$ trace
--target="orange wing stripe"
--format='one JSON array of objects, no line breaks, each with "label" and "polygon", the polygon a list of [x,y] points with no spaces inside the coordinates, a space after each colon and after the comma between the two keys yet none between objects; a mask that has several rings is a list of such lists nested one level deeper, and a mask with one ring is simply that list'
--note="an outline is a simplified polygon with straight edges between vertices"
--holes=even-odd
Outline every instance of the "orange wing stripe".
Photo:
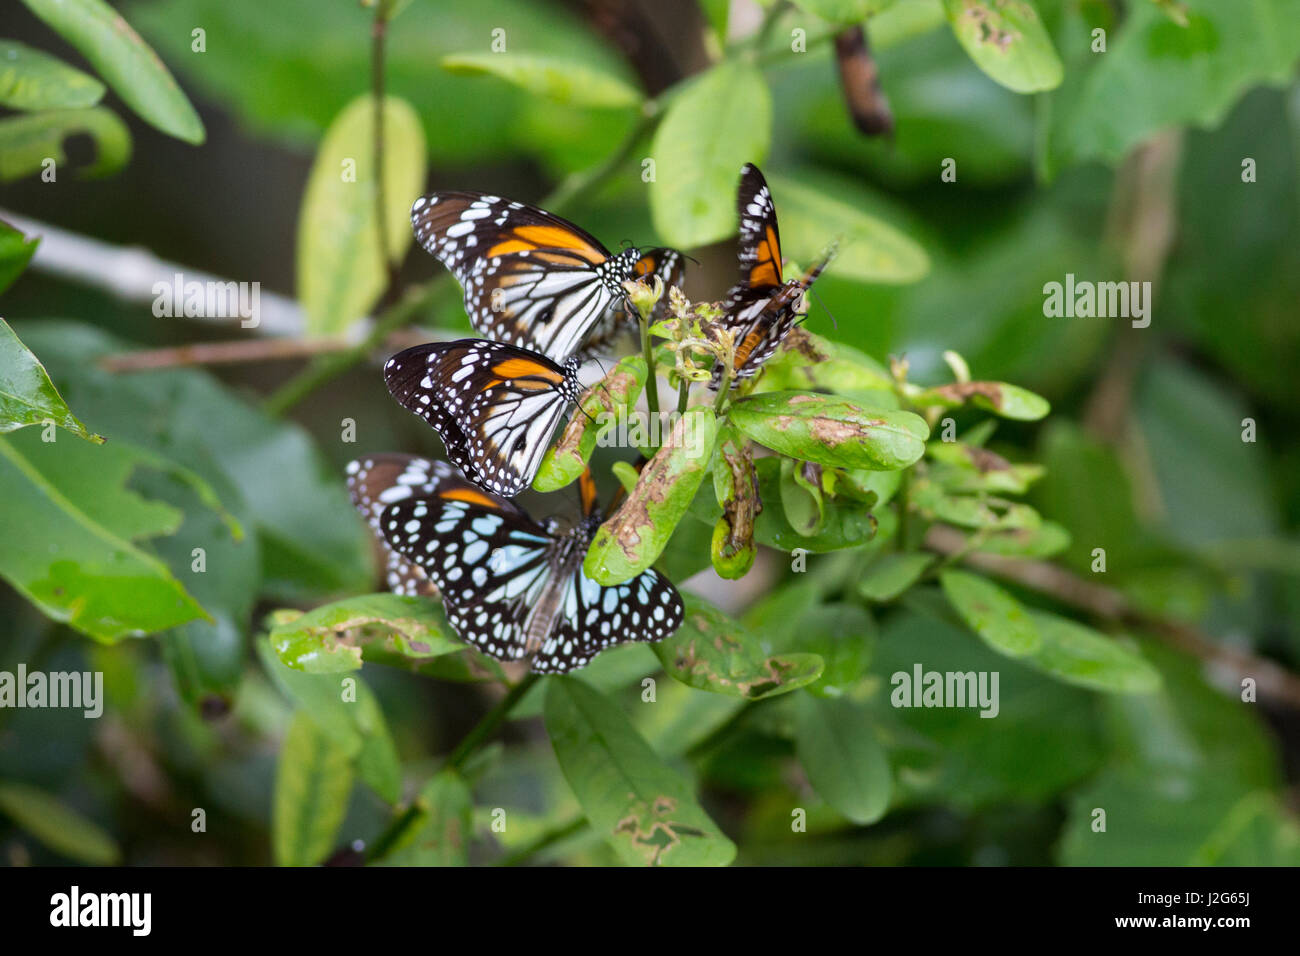
[{"label": "orange wing stripe", "polygon": [[472,504],[478,505],[495,510],[500,510],[497,502],[480,492],[466,488],[455,488],[440,493],[440,497],[447,500],[463,501]]},{"label": "orange wing stripe", "polygon": [[527,377],[536,377],[541,378],[552,384],[558,385],[563,380],[563,376],[536,362],[521,358],[510,358],[495,364],[492,368],[492,373],[503,379],[515,379]]},{"label": "orange wing stripe", "polygon": [[573,250],[586,260],[594,264],[604,261],[607,257],[580,236],[561,227],[546,225],[527,225],[513,229],[511,235],[495,245],[486,253],[489,258],[518,252],[549,248]]},{"label": "orange wing stripe", "polygon": [[769,224],[766,228],[765,240],[758,249],[758,262],[751,271],[749,281],[751,287],[779,286],[782,282],[780,267],[780,255],[779,244],[773,228]]},{"label": "orange wing stripe", "polygon": [[581,475],[579,481],[580,493],[584,515],[591,515],[595,509],[597,491],[590,468],[588,468]]}]

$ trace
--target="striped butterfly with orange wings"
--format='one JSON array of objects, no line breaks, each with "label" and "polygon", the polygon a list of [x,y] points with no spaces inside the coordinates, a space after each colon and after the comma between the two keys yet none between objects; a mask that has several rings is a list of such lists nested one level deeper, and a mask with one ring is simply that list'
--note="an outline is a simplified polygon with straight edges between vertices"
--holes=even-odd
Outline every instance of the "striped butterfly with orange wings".
[{"label": "striped butterfly with orange wings", "polygon": [[[742,168],[737,200],[740,221],[739,244],[740,281],[726,295],[722,325],[735,333],[734,364],[730,380],[733,384],[756,374],[789,332],[806,314],[804,295],[833,256],[833,249],[799,279],[783,280],[782,254],[774,202],[764,177],[755,164],[747,164]],[[709,386],[716,391],[721,385],[722,369],[716,366]]]},{"label": "striped butterfly with orange wings", "polygon": [[467,311],[476,329],[490,339],[420,345],[394,356],[385,367],[385,381],[398,402],[433,426],[446,445],[449,458],[472,480],[497,494],[512,497],[531,484],[554,429],[582,391],[577,375],[581,360],[609,347],[618,336],[635,325],[622,283],[627,279],[659,276],[667,284],[680,285],[684,276],[683,257],[672,249],[658,249],[643,253],[631,247],[613,256],[593,236],[559,217],[528,205],[478,193],[438,192],[417,200],[411,211],[416,238],[451,270],[463,286]]}]

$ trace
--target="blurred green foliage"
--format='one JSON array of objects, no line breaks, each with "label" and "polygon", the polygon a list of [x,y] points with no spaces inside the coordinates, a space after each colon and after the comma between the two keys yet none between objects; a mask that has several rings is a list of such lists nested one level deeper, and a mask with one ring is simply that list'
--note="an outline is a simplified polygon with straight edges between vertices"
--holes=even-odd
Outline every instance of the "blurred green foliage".
[{"label": "blurred green foliage", "polygon": [[[372,5],[291,0],[252,5],[196,0],[123,3],[127,30],[101,0],[79,0],[76,23],[57,5],[28,0],[33,35],[0,42],[0,180],[39,180],[53,158],[59,189],[112,189],[63,175],[68,131],[89,133],[96,157],[73,172],[104,175],[144,161],[162,139],[120,112],[187,143],[233,123],[247,142],[302,162],[297,247],[283,249],[311,335],[352,336],[359,348],[257,381],[265,392],[296,375],[266,408],[239,373],[188,368],[109,372],[103,358],[169,341],[114,333],[147,305],[115,306],[36,276],[33,238],[0,226],[0,372],[1,672],[94,670],[104,677],[105,714],[0,707],[0,849],[10,862],[319,864],[360,839],[365,860],[407,866],[499,862],[746,864],[1296,864],[1300,858],[1294,791],[1300,651],[1300,392],[1294,375],[1300,295],[1300,0],[1159,4],[1138,0],[815,0],[684,4],[644,44],[677,74],[659,83],[621,26],[584,21],[579,4],[486,0],[382,4],[387,152],[378,178],[372,150]],[[653,563],[679,583],[712,565],[732,580],[693,578],[686,626],[662,645],[617,647],[571,678],[522,679],[461,645],[436,605],[373,592],[372,545],[348,500],[339,468],[361,450],[438,448],[381,390],[375,368],[346,373],[402,324],[463,331],[466,322],[451,282],[421,254],[391,280],[410,241],[404,210],[425,186],[490,190],[553,207],[606,241],[678,244],[698,257],[686,290],[694,302],[717,301],[732,280],[735,172],[748,160],[768,169],[793,274],[840,237],[800,345],[773,359],[753,394],[707,416],[713,460],[658,459],[670,493],[656,501],[635,561],[599,538],[588,565],[613,581]],[[1065,278],[1154,280],[1154,322],[1046,317],[1043,285]],[[863,22],[894,123],[892,139],[863,137],[846,109],[832,38]],[[614,486],[594,426],[548,460],[536,508],[568,509],[581,460]],[[915,706],[924,672],[998,675],[996,708]],[[736,528],[740,474],[759,490],[751,550],[730,557],[721,541]],[[243,187],[208,155],[192,203],[217,207]],[[825,420],[858,430],[850,448],[817,437]],[[732,470],[745,440],[777,452]],[[352,159],[360,189],[339,188],[335,171]],[[609,400],[636,403],[640,383]]]}]

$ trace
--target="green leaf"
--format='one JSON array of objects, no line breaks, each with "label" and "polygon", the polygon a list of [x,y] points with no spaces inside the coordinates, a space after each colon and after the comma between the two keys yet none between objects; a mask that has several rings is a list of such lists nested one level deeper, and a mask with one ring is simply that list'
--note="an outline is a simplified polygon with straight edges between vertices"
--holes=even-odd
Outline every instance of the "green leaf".
[{"label": "green leaf", "polygon": [[317,727],[305,711],[296,711],[284,738],[276,774],[272,826],[272,844],[276,864],[282,866],[310,866],[321,862],[331,851],[345,815],[353,782],[353,771],[348,754]]},{"label": "green leaf", "polygon": [[682,683],[700,690],[757,700],[786,693],[811,683],[821,676],[824,664],[820,656],[809,652],[767,656],[761,649],[759,636],[702,599],[687,593],[685,621],[675,635],[651,646],[668,674]]},{"label": "green leaf", "polygon": [[[0,219],[0,293],[4,292],[24,271],[34,254],[39,243],[39,238],[30,238]],[[8,346],[0,345],[0,367],[10,352]]]},{"label": "green leaf", "polygon": [[444,770],[432,777],[415,800],[421,812],[421,820],[397,846],[381,861],[381,865],[404,866],[466,866],[468,861],[468,845],[473,833],[472,819],[473,807],[472,795],[465,781],[453,771]]},{"label": "green leaf", "polygon": [[[869,674],[884,687],[877,711],[896,774],[898,802],[950,806],[965,811],[1007,803],[1034,805],[1056,802],[1061,792],[1093,774],[1108,751],[1099,737],[1096,696],[1052,679],[994,652],[984,642],[971,640],[964,626],[955,620],[938,588],[932,589],[933,607],[914,611],[913,599],[923,588],[908,593],[903,607],[885,619]],[[900,674],[913,681],[918,665],[924,672],[988,675],[988,690],[997,672],[996,716],[981,719],[979,706],[953,707],[889,706]]]},{"label": "green leaf", "polygon": [[762,636],[764,648],[785,654],[793,652],[815,654],[824,661],[821,677],[806,686],[806,690],[815,696],[833,698],[845,696],[862,677],[870,661],[877,637],[877,628],[871,616],[858,604],[841,601],[821,604],[820,583],[802,574],[800,582],[788,585],[758,604],[745,615],[744,622]]},{"label": "green leaf", "polygon": [[847,700],[832,700],[801,693],[796,699],[796,752],[810,783],[819,796],[840,813],[856,824],[871,824],[883,817],[888,808],[892,790],[890,765],[869,712],[864,708]]},{"label": "green leaf", "polygon": [[563,773],[594,831],[608,842],[623,862],[630,865],[724,866],[734,858],[736,848],[697,803],[688,780],[662,760],[641,737],[618,706],[585,683],[570,677],[552,677],[546,685],[545,724]]},{"label": "green leaf", "polygon": [[1063,5],[1060,48],[1074,51],[1064,85],[1050,99],[1040,142],[1039,168],[1049,178],[1068,166],[1099,159],[1114,165],[1158,130],[1185,125],[1216,128],[1245,93],[1261,83],[1283,86],[1293,83],[1295,64],[1300,54],[1300,9],[1293,0],[1225,4],[1214,0],[1182,0],[1188,16],[1185,27],[1171,20],[1153,3],[1137,3],[1126,9],[1122,22],[1109,26],[1105,54],[1092,53],[1090,32],[1096,26],[1072,5]]},{"label": "green leaf", "polygon": [[69,859],[90,865],[105,866],[120,865],[122,856],[120,848],[110,834],[72,809],[52,795],[25,783],[14,781],[0,781],[0,813],[10,818],[17,827],[25,831],[51,850]]},{"label": "green leaf", "polygon": [[354,761],[360,778],[387,802],[394,803],[400,798],[401,776],[400,761],[376,697],[360,677],[353,674],[308,673],[296,670],[281,662],[267,640],[258,640],[257,647],[264,665],[277,685],[307,713],[318,728],[343,754]]},{"label": "green leaf", "polygon": [[1004,590],[983,576],[963,571],[949,570],[940,574],[940,583],[946,596],[968,626],[996,651],[1011,657],[1021,657],[1032,654],[1042,646],[1042,640],[1035,625],[1019,602]]},{"label": "green leaf", "polygon": [[187,98],[156,54],[104,0],[23,0],[27,7],[81,53],[96,69],[125,103],[150,124],[170,135],[193,144],[203,143],[205,136],[203,125]]},{"label": "green leaf", "polygon": [[[51,423],[91,442],[102,444],[105,438],[89,432],[71,412],[38,359],[24,346],[7,322],[0,318],[0,434],[28,426]],[[34,241],[27,256],[35,249]]]},{"label": "green leaf", "polygon": [[[195,471],[215,487],[230,490],[231,510],[248,519],[258,538],[260,592],[276,601],[309,605],[342,593],[360,593],[373,584],[369,537],[350,501],[336,466],[327,465],[309,433],[297,424],[272,417],[231,388],[199,369],[166,369],[137,373],[110,373],[98,367],[101,356],[130,350],[133,346],[98,329],[72,322],[45,320],[24,324],[18,331],[43,362],[73,408],[88,410],[94,425],[117,439],[155,450]],[[293,480],[268,480],[267,475],[293,475]]]},{"label": "green leaf", "polygon": [[94,106],[103,96],[105,88],[98,80],[52,56],[16,41],[0,39],[0,105],[18,110],[78,109]]},{"label": "green leaf", "polygon": [[[307,183],[298,220],[296,272],[298,295],[307,314],[309,332],[320,336],[341,334],[372,307],[388,285],[388,271],[382,257],[375,194],[378,184],[373,159],[374,100],[365,94],[353,100],[334,120],[322,141]],[[423,187],[426,171],[424,139],[418,116],[406,101],[387,96],[383,115],[386,246],[395,263],[401,261],[413,238],[409,222],[409,208]]]},{"label": "green leaf", "polygon": [[996,82],[1018,93],[1031,93],[1052,89],[1060,85],[1064,76],[1064,68],[1038,13],[1029,0],[1002,2],[995,0],[944,0],[944,8],[955,35],[977,66]]},{"label": "green leaf", "polygon": [[67,161],[62,144],[70,137],[83,133],[94,141],[96,159],[92,164],[76,169],[78,178],[98,178],[110,175],[125,165],[131,154],[131,137],[126,125],[109,109],[102,107],[79,110],[54,110],[0,119],[0,181],[12,181],[44,168],[45,159],[53,159],[56,176]]},{"label": "green leaf", "polygon": [[798,0],[797,6],[804,10],[830,22],[847,25],[861,22],[893,4],[897,0]]},{"label": "green leaf", "polygon": [[805,536],[792,527],[786,517],[783,509],[775,506],[780,499],[780,459],[772,456],[755,460],[761,502],[770,503],[756,516],[754,537],[757,541],[786,552],[798,549],[814,553],[827,552],[860,545],[877,536],[877,520],[872,512],[870,503],[847,500],[836,500],[826,505],[823,523],[815,536]]},{"label": "green leaf", "polygon": [[572,483],[583,473],[601,437],[618,423],[618,417],[635,402],[643,387],[647,376],[647,366],[642,355],[626,356],[598,383],[587,390],[560,436],[544,455],[533,483],[534,490],[545,492],[553,491]]},{"label": "green leaf", "polygon": [[206,615],[204,611],[162,562],[132,542],[176,531],[182,513],[164,504],[143,499],[124,484],[138,466],[167,467],[152,456],[121,442],[104,445],[65,441],[43,442],[33,430],[0,439],[0,499],[6,502],[7,528],[0,540],[0,574],[50,617],[105,642],[162,630]]},{"label": "green leaf", "polygon": [[455,635],[438,604],[426,598],[381,593],[350,598],[316,608],[304,614],[290,612],[293,616],[272,627],[268,639],[281,661],[292,668],[310,673],[335,673],[360,669],[363,645],[376,641],[392,642],[401,653],[414,658],[428,658],[463,651],[465,646]]},{"label": "green leaf", "polygon": [[931,555],[916,553],[890,553],[880,557],[865,570],[858,580],[858,592],[868,600],[880,603],[890,603],[913,585],[936,559]]},{"label": "green leaf", "polygon": [[1044,418],[1050,411],[1050,404],[1043,398],[1023,388],[999,382],[961,382],[926,389],[909,398],[913,404],[921,407],[934,406],[945,408],[958,408],[968,403],[1009,419],[1027,421],[1034,421]]},{"label": "green leaf", "polygon": [[884,283],[909,283],[918,281],[930,271],[929,257],[918,243],[877,215],[867,211],[879,205],[868,191],[852,179],[805,171],[791,176],[775,175],[769,180],[777,204],[783,251],[808,265],[823,253],[832,239],[840,241],[836,253],[826,269],[827,274],[861,282]]},{"label": "green leaf", "polygon": [[[807,537],[815,536],[822,528],[825,518],[825,507],[820,479],[821,467],[789,458],[783,458],[781,463],[780,496],[786,519],[796,532]],[[816,481],[809,479],[803,473],[805,468],[815,469]]]},{"label": "green leaf", "polygon": [[728,418],[740,431],[761,444],[790,457],[839,467],[894,471],[911,465],[923,455],[929,430],[920,416],[905,411],[869,411],[850,401],[806,392],[774,392],[751,396],[733,403]]},{"label": "green leaf", "polygon": [[1024,659],[1039,670],[1067,683],[1107,693],[1124,694],[1148,694],[1157,691],[1161,685],[1160,673],[1136,651],[1084,625],[1046,612],[1030,611],[1030,617],[1041,638],[1040,648]]},{"label": "green leaf", "polygon": [[[528,0],[478,0],[472,3],[412,3],[388,31],[385,61],[387,90],[418,107],[429,152],[444,165],[468,170],[479,160],[495,161],[524,152],[541,155],[565,173],[595,165],[625,133],[630,117],[621,112],[577,110],[556,105],[489,77],[455,75],[435,66],[441,57],[471,49],[488,51],[495,28],[507,28],[509,48],[554,57],[608,73],[626,70],[618,53],[571,8]],[[373,10],[356,3],[321,3],[317,0],[277,0],[253,9],[237,9],[226,0],[169,0],[165,3],[136,2],[129,8],[132,21],[203,93],[261,138],[309,150],[343,107],[365,87],[369,75]],[[206,30],[207,51],[199,56],[191,53],[191,30],[198,24]],[[449,110],[447,104],[472,104],[472,108]]]},{"label": "green leaf", "polygon": [[809,332],[804,327],[796,327],[784,338],[780,350],[764,364],[757,391],[803,390],[820,391],[854,395],[866,392],[892,393],[893,381],[888,372],[876,361],[860,351]]},{"label": "green leaf", "polygon": [[709,469],[719,425],[711,409],[704,407],[689,408],[676,423],[661,448],[645,466],[636,486],[616,512],[597,531],[583,564],[584,574],[603,585],[608,586],[625,582],[650,567],[664,549],[678,523],[686,512]]},{"label": "green leaf", "polygon": [[452,73],[467,75],[494,75],[535,95],[566,105],[596,108],[623,108],[635,106],[642,101],[642,95],[626,78],[590,65],[557,57],[507,51],[503,53],[461,53],[443,57],[441,65]]},{"label": "green leaf", "polygon": [[656,174],[650,185],[650,208],[656,232],[670,245],[687,249],[715,242],[734,234],[737,225],[734,199],[742,166],[748,162],[760,162],[766,156],[771,134],[771,98],[765,79],[753,64],[730,59],[705,71],[672,100],[650,146]]}]

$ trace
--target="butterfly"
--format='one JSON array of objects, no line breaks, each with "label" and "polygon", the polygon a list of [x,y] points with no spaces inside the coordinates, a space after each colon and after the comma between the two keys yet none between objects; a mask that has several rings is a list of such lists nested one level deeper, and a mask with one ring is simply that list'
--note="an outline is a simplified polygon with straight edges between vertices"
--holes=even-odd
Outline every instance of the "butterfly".
[{"label": "butterfly", "polygon": [[463,480],[441,480],[431,494],[401,498],[384,509],[379,524],[389,546],[411,565],[420,567],[441,594],[448,620],[462,638],[498,661],[528,659],[534,672],[563,673],[584,666],[600,651],[620,643],[659,641],[673,634],[684,620],[684,604],[674,585],[652,568],[619,585],[604,587],[585,575],[582,563],[602,517],[597,508],[595,488],[589,469],[580,480],[583,517],[569,524],[555,517],[539,523],[512,502],[491,494]]},{"label": "butterfly", "polygon": [[435,494],[438,486],[461,478],[451,465],[403,454],[383,453],[353,460],[346,465],[347,485],[353,504],[362,515],[379,543],[386,559],[386,586],[391,592],[402,595],[437,596],[437,590],[421,567],[408,561],[388,545],[380,526],[380,519],[384,511],[394,503],[414,497],[428,497]]},{"label": "butterfly", "polygon": [[[735,382],[754,375],[804,315],[804,295],[832,257],[827,255],[799,279],[783,280],[781,247],[774,204],[764,177],[754,164],[746,164],[742,169],[737,201],[740,220],[739,252],[740,280],[728,293],[724,303],[723,327],[735,332],[735,352],[731,380]],[[722,370],[716,366],[709,386],[715,390],[721,386]]]},{"label": "butterfly", "polygon": [[630,314],[622,282],[680,265],[680,255],[664,249],[645,254],[632,246],[612,255],[598,240],[571,222],[526,204],[476,192],[440,191],[416,199],[411,212],[414,236],[427,251],[439,258],[463,286],[465,308],[476,331],[490,339],[537,351],[556,363],[588,350],[592,343],[605,337]]},{"label": "butterfly", "polygon": [[531,484],[553,432],[570,405],[577,402],[583,389],[578,378],[579,358],[572,357],[562,366],[531,350],[481,339],[463,339],[450,342],[422,344],[400,352],[386,363],[383,373],[390,392],[399,403],[429,423],[443,440],[449,459],[473,481],[499,495],[512,498]]}]

